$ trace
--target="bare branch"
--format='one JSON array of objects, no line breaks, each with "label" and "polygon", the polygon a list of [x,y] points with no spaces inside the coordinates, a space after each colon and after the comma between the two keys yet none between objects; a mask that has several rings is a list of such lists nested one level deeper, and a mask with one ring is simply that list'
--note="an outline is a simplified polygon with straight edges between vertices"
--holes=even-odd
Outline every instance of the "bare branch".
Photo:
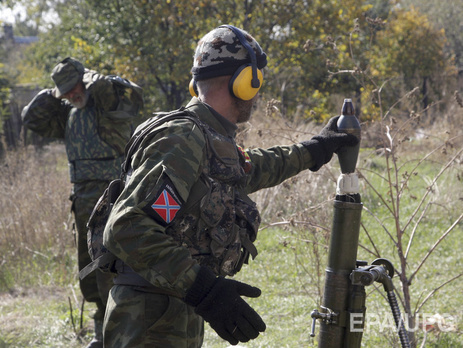
[{"label": "bare branch", "polygon": [[447,230],[442,235],[434,244],[427,253],[417,268],[412,274],[409,280],[410,283],[414,277],[418,272],[428,258],[442,241],[447,237],[450,233],[458,224],[463,218],[463,212]]},{"label": "bare branch", "polygon": [[427,301],[438,291],[445,286],[454,281],[462,276],[463,276],[463,273],[461,273],[456,276],[450,279],[443,283],[438,287],[432,290],[426,297],[418,307],[416,311],[418,313]]},{"label": "bare branch", "polygon": [[[362,180],[364,180],[366,183],[373,191],[376,195],[387,208],[392,215],[393,213],[393,211],[386,200],[384,199],[382,195],[366,177],[366,176],[359,172],[361,176]],[[367,169],[364,169],[364,170],[374,174],[376,174],[382,179],[387,182],[389,180],[388,179],[382,176]]]},{"label": "bare branch", "polygon": [[[443,174],[455,161],[463,152],[463,148],[462,148],[448,161],[446,165],[443,166],[439,172],[434,178],[429,186],[430,187],[434,186],[438,180]],[[410,216],[406,224],[404,225],[403,230],[405,231],[410,223],[412,222],[418,213],[422,206],[424,202],[430,193],[432,191],[427,190],[420,201],[414,212]],[[444,144],[429,153],[418,162],[417,166],[413,170],[413,172],[430,156],[436,151],[444,146]],[[451,139],[458,138],[455,137]]]},{"label": "bare branch", "polygon": [[388,230],[386,226],[382,223],[376,215],[371,212],[368,208],[364,206],[363,209],[367,211],[378,223],[385,231],[390,238],[392,240],[396,247],[398,247],[397,242]]},{"label": "bare branch", "polygon": [[378,258],[382,256],[381,255],[374,242],[370,234],[366,228],[365,227],[363,223],[361,223],[361,225],[367,236],[371,244],[375,250],[375,252],[373,252],[366,248],[361,245],[360,246],[365,250],[369,252],[373,255]]},{"label": "bare branch", "polygon": [[404,257],[407,259],[414,237],[419,225],[422,220],[426,215],[428,208],[430,205],[429,203],[422,211],[422,213],[419,218],[413,229],[411,234],[409,240]]}]

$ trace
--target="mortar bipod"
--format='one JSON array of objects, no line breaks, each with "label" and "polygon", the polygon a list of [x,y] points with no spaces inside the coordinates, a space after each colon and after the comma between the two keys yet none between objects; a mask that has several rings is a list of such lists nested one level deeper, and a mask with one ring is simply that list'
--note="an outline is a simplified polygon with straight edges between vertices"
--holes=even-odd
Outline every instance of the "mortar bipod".
[{"label": "mortar bipod", "polygon": [[[410,348],[409,338],[402,319],[399,306],[395,295],[392,280],[394,273],[394,268],[392,264],[389,260],[380,258],[373,261],[369,267],[365,261],[357,261],[357,268],[352,271],[350,275],[351,282],[354,287],[360,287],[363,291],[363,288],[377,282],[383,284],[384,289],[386,292],[396,326],[398,330],[398,334],[402,348]],[[315,334],[316,319],[320,319],[327,324],[336,324],[339,313],[334,312],[328,308],[322,308],[323,312],[320,312],[316,309],[312,311],[311,316],[313,318],[310,336],[314,338]],[[362,329],[364,324],[362,321],[361,325]],[[365,313],[363,313],[363,321],[364,317]]]}]

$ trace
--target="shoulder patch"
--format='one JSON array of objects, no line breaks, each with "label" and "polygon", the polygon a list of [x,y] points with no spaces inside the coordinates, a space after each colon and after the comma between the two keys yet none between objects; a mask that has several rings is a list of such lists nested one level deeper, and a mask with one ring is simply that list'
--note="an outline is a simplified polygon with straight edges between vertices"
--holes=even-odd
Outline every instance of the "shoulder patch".
[{"label": "shoulder patch", "polygon": [[238,145],[237,146],[238,149],[244,157],[246,162],[251,162],[251,160],[249,154],[247,152],[242,146]]},{"label": "shoulder patch", "polygon": [[246,174],[248,174],[251,170],[252,166],[251,159],[248,153],[244,148],[239,145],[236,145],[239,151],[243,156],[244,157],[244,161],[243,168]]},{"label": "shoulder patch", "polygon": [[181,208],[184,203],[171,181],[167,176],[168,175],[163,174],[161,187],[160,187],[152,200],[141,209],[162,225],[165,226],[172,222],[178,212]]}]

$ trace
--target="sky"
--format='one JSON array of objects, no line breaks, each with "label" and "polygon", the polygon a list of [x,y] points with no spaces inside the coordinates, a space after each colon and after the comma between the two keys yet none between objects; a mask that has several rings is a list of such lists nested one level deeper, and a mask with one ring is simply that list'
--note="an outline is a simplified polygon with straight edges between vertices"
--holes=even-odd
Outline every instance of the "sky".
[{"label": "sky", "polygon": [[7,24],[13,24],[15,20],[15,15],[20,15],[22,20],[26,18],[24,17],[26,16],[24,7],[20,5],[16,5],[12,8],[10,7],[6,7],[6,5],[2,4],[0,6],[0,21]]},{"label": "sky", "polygon": [[[19,16],[19,20],[23,22],[27,19],[26,9],[23,5],[19,4],[15,4],[12,8],[0,3],[0,24],[15,24],[15,18]],[[42,14],[42,19],[39,27],[39,31],[46,31],[49,27],[49,23],[56,23],[60,20],[58,15],[52,8],[47,12]],[[30,25],[34,26],[35,22]]]}]

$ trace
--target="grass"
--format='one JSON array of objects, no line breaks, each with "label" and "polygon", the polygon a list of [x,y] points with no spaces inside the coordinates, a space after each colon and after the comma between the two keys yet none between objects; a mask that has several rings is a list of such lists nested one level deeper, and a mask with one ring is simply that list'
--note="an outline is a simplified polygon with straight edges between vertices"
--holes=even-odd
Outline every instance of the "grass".
[{"label": "grass", "polygon": [[[93,306],[87,303],[82,307],[82,298],[78,287],[75,248],[68,198],[70,192],[64,147],[60,144],[54,144],[38,152],[28,148],[9,153],[0,165],[3,174],[0,183],[0,323],[0,347],[85,347],[91,336]],[[312,321],[309,313],[321,305],[336,182],[339,171],[336,158],[317,173],[304,172],[277,187],[255,193],[253,197],[261,209],[263,221],[257,242],[259,255],[237,275],[236,279],[260,287],[263,296],[248,301],[261,314],[267,325],[266,333],[241,347],[317,347],[317,340],[309,337]],[[430,256],[410,285],[412,302],[415,309],[429,294],[433,294],[420,311],[420,316],[442,314],[452,329],[447,332],[437,329],[427,332],[420,329],[417,334],[419,344],[426,342],[426,347],[463,347],[461,277],[439,288],[462,270],[461,222]],[[387,171],[387,160],[373,148],[364,148],[358,166],[366,179],[360,181],[363,205],[378,218],[363,210],[358,258],[371,262],[376,256],[371,251],[378,250],[380,256],[390,259],[398,269],[399,261],[396,249],[385,231],[394,232],[395,221],[386,208],[390,201],[387,195],[389,187],[383,179]],[[435,187],[430,197],[432,202],[421,221],[410,254],[407,271],[414,270],[436,240],[462,210],[461,189],[461,157]],[[290,143],[311,137],[318,129],[314,125],[294,126],[277,117],[257,117],[250,126],[238,136],[242,142],[265,146],[275,143]],[[362,347],[398,347],[397,338],[392,329],[386,325],[390,310],[380,286],[367,287],[367,312],[371,317],[363,336]],[[401,225],[406,221],[447,157],[437,152],[421,165],[417,175],[412,175],[407,189],[401,197]],[[415,163],[434,147],[424,138],[410,141],[397,156],[403,164],[398,171],[400,180],[414,168]],[[216,348],[229,346],[206,325],[205,348]],[[385,197],[384,201],[367,186],[367,180]],[[446,156],[462,148],[462,143],[455,143]],[[393,279],[399,295],[402,287],[398,278]],[[405,242],[411,237],[408,230],[404,235]],[[436,139],[445,139],[446,134],[438,135]]]},{"label": "grass", "polygon": [[[73,296],[79,290],[73,286],[67,287],[43,286],[21,290],[17,290],[1,296],[1,320],[0,347],[82,347],[84,338],[91,339],[85,336],[87,329],[76,332],[72,324],[72,320],[79,322],[78,309],[71,316],[69,301],[73,302],[77,298],[72,299],[68,296]],[[88,328],[89,324],[87,314],[84,320],[83,326]]]},{"label": "grass", "polygon": [[[248,265],[237,275],[235,279],[257,286],[262,290],[262,295],[256,299],[249,299],[249,303],[263,318],[267,325],[266,332],[250,343],[240,345],[247,347],[312,347],[314,342],[309,336],[311,323],[310,312],[319,305],[314,301],[315,295],[308,292],[305,276],[296,263],[294,253],[290,246],[286,244],[288,238],[291,238],[291,233],[277,229],[268,229],[261,232],[257,245],[259,252],[258,257]],[[211,329],[207,327],[204,347],[224,347],[228,346]]]}]

